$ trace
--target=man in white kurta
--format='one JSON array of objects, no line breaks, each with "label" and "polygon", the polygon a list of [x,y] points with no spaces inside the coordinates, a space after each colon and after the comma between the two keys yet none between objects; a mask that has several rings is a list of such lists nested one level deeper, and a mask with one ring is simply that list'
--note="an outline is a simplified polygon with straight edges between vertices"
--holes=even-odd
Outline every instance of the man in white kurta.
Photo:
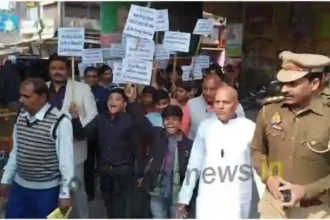
[{"label": "man in white kurta", "polygon": [[253,135],[255,127],[255,123],[248,119],[240,117],[236,117],[235,112],[238,103],[237,98],[237,93],[232,87],[222,87],[218,90],[214,104],[216,115],[203,121],[198,130],[193,146],[187,170],[186,176],[179,195],[177,217],[185,217],[186,213],[185,206],[189,204],[198,178],[200,177],[197,201],[196,216],[197,219],[204,219],[237,218],[248,218],[249,216],[252,193],[252,169],[250,155],[250,145]]}]

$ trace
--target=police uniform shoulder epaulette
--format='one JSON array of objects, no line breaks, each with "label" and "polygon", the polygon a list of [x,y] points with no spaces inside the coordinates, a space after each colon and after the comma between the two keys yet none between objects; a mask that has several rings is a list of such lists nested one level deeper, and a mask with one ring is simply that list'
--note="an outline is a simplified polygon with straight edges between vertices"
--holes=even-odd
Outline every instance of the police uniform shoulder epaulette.
[{"label": "police uniform shoulder epaulette", "polygon": [[284,100],[285,99],[284,96],[276,96],[267,98],[263,101],[263,105],[266,105],[274,103],[278,103]]},{"label": "police uniform shoulder epaulette", "polygon": [[263,119],[265,119],[266,111],[266,106],[270,104],[280,103],[280,102],[284,101],[285,97],[284,99],[284,96],[273,96],[275,97],[270,97],[265,99],[263,103],[262,113]]}]

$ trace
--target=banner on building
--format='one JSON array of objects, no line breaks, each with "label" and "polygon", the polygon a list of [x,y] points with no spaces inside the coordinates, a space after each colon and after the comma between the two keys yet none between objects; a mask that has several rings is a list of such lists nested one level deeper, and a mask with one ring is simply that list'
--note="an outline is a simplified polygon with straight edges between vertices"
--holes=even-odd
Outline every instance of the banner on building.
[{"label": "banner on building", "polygon": [[19,19],[17,15],[6,12],[0,12],[0,32],[12,33],[13,32],[18,31],[19,23]]},{"label": "banner on building", "polygon": [[243,24],[239,23],[235,24],[228,24],[226,27],[226,57],[241,57],[242,55],[243,34]]},{"label": "banner on building", "polygon": [[113,43],[120,43],[122,39],[122,35],[124,27],[125,27],[126,21],[129,11],[130,3],[128,2],[101,2],[100,4],[101,16],[100,20],[101,32],[101,46],[104,47],[109,47]]}]

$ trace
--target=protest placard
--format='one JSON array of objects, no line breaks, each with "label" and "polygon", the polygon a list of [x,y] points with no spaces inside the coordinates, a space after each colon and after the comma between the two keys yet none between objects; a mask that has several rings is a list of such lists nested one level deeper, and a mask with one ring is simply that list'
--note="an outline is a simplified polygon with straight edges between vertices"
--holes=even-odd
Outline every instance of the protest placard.
[{"label": "protest placard", "polygon": [[214,24],[212,20],[208,19],[198,19],[197,23],[196,24],[194,29],[193,34],[199,35],[206,36],[210,35],[212,33]]},{"label": "protest placard", "polygon": [[154,41],[145,39],[138,40],[140,39],[129,37],[127,38],[126,47],[126,58],[135,58],[143,60],[153,60],[153,57],[155,49],[155,45]]},{"label": "protest placard", "polygon": [[156,60],[168,60],[170,57],[170,53],[167,49],[166,50],[162,44],[158,44],[155,48],[155,54]]},{"label": "protest placard", "polygon": [[152,72],[153,62],[151,61],[138,60],[136,59],[124,58],[122,62],[122,78],[127,82],[129,82],[144,85],[150,85],[151,78]]},{"label": "protest placard", "polygon": [[126,51],[124,45],[119,43],[115,43],[111,44],[111,58],[121,58],[125,57]]},{"label": "protest placard", "polygon": [[113,60],[108,60],[107,59],[106,64],[113,69],[113,66],[114,62],[117,62]]},{"label": "protest placard", "polygon": [[156,9],[148,8],[135,5],[131,5],[127,20],[124,29],[123,33],[130,36],[152,40],[156,29],[156,19],[158,14]]},{"label": "protest placard", "polygon": [[[194,66],[194,71],[192,70],[192,66],[190,65],[188,66],[183,66],[181,67],[183,72],[182,76],[182,80],[185,81],[195,80],[199,80],[203,78],[203,73],[202,69],[198,66]],[[194,74],[191,74],[192,73]]]},{"label": "protest placard", "polygon": [[107,60],[111,59],[111,48],[102,48],[103,59],[104,61]]},{"label": "protest placard", "polygon": [[200,55],[198,56],[197,56],[194,62],[195,62],[195,66],[197,66],[203,69],[209,68],[210,64],[210,56],[206,55]]},{"label": "protest placard", "polygon": [[95,63],[95,64],[99,63],[103,63],[103,54],[102,49],[98,48],[87,48],[89,49],[84,49],[82,58],[82,62],[85,63]]},{"label": "protest placard", "polygon": [[157,10],[156,26],[156,30],[154,31],[168,31],[169,29],[169,22],[168,9],[164,9],[162,10]]},{"label": "protest placard", "polygon": [[191,65],[187,66],[183,66],[181,67],[183,72],[182,73],[182,80],[185,81],[190,81],[191,79],[191,75],[192,69]]},{"label": "protest placard", "polygon": [[125,49],[126,47],[127,38],[130,36],[128,36],[123,33],[122,35],[122,39],[121,43],[124,47]]},{"label": "protest placard", "polygon": [[199,80],[203,78],[203,71],[200,67],[196,66],[195,65],[193,72],[193,79],[195,80]]},{"label": "protest placard", "polygon": [[166,67],[167,67],[169,63],[169,59],[161,59],[157,61],[157,68],[160,69],[166,69]]},{"label": "protest placard", "polygon": [[127,81],[123,80],[122,73],[122,62],[120,61],[114,61],[113,64],[113,81],[112,81],[113,83],[122,84],[127,83],[125,82]]},{"label": "protest placard", "polygon": [[241,23],[238,23],[234,24],[230,24],[226,26],[226,32],[227,30],[226,39],[226,57],[240,57],[242,56],[243,40],[243,24]]},{"label": "protest placard", "polygon": [[84,28],[58,28],[58,55],[63,56],[73,56],[71,57],[78,56],[82,56],[83,54],[84,46],[85,32]]},{"label": "protest placard", "polygon": [[189,52],[189,50],[191,34],[189,33],[180,32],[166,31],[165,34],[163,42],[164,49],[165,48],[170,51],[185,52]]}]

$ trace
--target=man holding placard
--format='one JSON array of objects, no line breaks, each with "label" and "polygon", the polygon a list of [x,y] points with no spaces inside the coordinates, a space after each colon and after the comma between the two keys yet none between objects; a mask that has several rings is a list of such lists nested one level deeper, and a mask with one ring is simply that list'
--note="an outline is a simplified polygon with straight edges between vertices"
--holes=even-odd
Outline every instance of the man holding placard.
[{"label": "man holding placard", "polygon": [[[97,114],[96,102],[89,86],[86,84],[74,81],[69,79],[70,65],[66,57],[54,56],[49,61],[49,74],[52,81],[48,83],[50,95],[49,103],[65,112],[69,112],[71,114],[72,120],[80,120],[83,126],[86,126]],[[87,157],[87,140],[79,140],[75,135],[75,126],[73,126],[74,138],[74,154],[75,174],[75,178],[78,179],[82,187],[73,195],[73,212],[80,218],[88,218],[88,202],[86,193],[84,188],[84,162]]]},{"label": "man holding placard", "polygon": [[[84,28],[58,28],[58,55],[50,59],[49,72],[51,78],[50,87],[50,93],[51,97],[50,102],[55,104],[60,109],[64,111],[69,111],[74,121],[72,122],[79,120],[84,128],[97,114],[96,102],[90,88],[87,84],[74,81],[75,74],[74,61],[74,57],[82,57],[84,53],[84,46],[85,32]],[[77,124],[73,122],[74,141],[74,150],[75,178],[77,179],[81,186],[73,195],[73,212],[76,218],[88,218],[88,202],[84,184],[84,163],[87,157],[87,140],[81,137],[84,136],[77,133],[80,127],[74,126]],[[70,64],[66,58],[61,56],[71,57],[71,80],[70,77]]]}]

